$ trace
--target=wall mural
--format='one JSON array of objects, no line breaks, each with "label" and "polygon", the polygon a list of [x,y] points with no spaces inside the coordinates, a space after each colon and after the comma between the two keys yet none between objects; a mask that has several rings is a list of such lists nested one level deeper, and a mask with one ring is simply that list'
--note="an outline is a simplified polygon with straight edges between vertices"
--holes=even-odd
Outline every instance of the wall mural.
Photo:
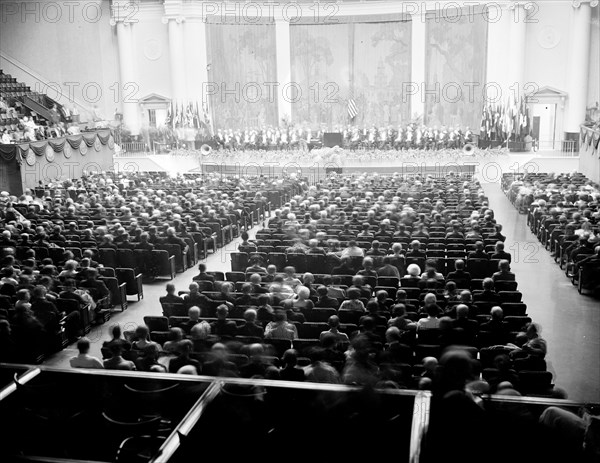
[{"label": "wall mural", "polygon": [[346,103],[350,82],[350,24],[306,25],[290,25],[291,65],[291,79],[293,88],[290,89],[289,99],[292,103],[292,118],[295,123],[317,127],[324,124],[330,127],[339,124],[347,124],[348,116]]},{"label": "wall mural", "polygon": [[483,95],[487,58],[487,22],[481,14],[461,14],[459,20],[451,24],[432,15],[427,18],[426,47],[426,86],[432,93],[426,96],[424,123],[431,126],[468,127],[477,132],[479,129],[484,101]]},{"label": "wall mural", "polygon": [[396,22],[351,23],[332,25],[290,25],[291,44],[292,82],[298,89],[292,100],[292,114],[294,122],[314,126],[324,125],[330,129],[338,128],[351,122],[348,114],[347,103],[351,96],[355,101],[359,112],[352,123],[360,125],[366,124],[386,125],[408,120],[410,113],[410,101],[402,102],[402,83],[410,81],[411,23]]},{"label": "wall mural", "polygon": [[218,88],[210,98],[215,129],[222,128],[239,128],[278,124],[277,115],[277,91],[273,91],[270,84],[277,81],[276,66],[275,24],[207,24],[208,53],[210,66],[209,73],[209,82],[214,83]]},{"label": "wall mural", "polygon": [[359,125],[374,124],[379,126],[405,124],[410,122],[410,97],[402,92],[411,78],[411,35],[412,29],[411,22],[369,23],[361,23],[355,24],[354,42],[354,94],[359,111],[355,123]]}]

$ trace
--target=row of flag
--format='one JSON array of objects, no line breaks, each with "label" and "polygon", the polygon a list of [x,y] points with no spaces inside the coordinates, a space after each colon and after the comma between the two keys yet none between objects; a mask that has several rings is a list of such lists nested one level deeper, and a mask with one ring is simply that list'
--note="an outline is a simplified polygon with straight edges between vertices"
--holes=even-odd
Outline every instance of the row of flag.
[{"label": "row of flag", "polygon": [[212,134],[213,133],[212,126],[208,104],[204,101],[201,106],[196,102],[189,102],[186,104],[174,102],[171,102],[165,122],[165,125],[174,129],[177,128],[193,128],[197,129],[204,128],[208,128]]},{"label": "row of flag", "polygon": [[480,129],[480,140],[499,140],[503,141],[507,139],[518,141],[523,141],[523,138],[531,132],[531,119],[525,99],[522,96],[518,104],[515,97],[508,99],[507,104],[496,104],[484,105]]}]

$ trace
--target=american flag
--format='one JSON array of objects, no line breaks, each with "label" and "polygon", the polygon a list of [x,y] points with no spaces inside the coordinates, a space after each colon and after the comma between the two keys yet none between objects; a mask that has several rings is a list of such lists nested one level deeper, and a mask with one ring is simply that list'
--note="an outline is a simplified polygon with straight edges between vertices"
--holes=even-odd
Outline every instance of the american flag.
[{"label": "american flag", "polygon": [[358,114],[358,108],[354,99],[351,95],[348,100],[348,104],[347,111],[348,109],[348,114],[351,120],[355,118]]}]

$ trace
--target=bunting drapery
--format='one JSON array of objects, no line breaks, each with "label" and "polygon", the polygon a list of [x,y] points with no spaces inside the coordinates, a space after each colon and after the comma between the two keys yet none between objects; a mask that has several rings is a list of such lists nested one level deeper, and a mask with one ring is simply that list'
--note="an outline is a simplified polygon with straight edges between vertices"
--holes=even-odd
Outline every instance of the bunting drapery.
[{"label": "bunting drapery", "polygon": [[83,139],[85,143],[88,147],[92,147],[96,141],[97,140],[97,136],[96,133],[92,133],[94,134],[82,134]]},{"label": "bunting drapery", "polygon": [[64,138],[61,138],[57,139],[49,139],[48,142],[49,144],[56,153],[60,153],[63,152],[66,143],[66,139]]},{"label": "bunting drapery", "polygon": [[29,145],[30,149],[36,154],[34,155],[40,156],[44,155],[46,151],[47,141],[40,141],[36,142],[31,142]]},{"label": "bunting drapery", "polygon": [[76,150],[80,148],[79,147],[81,143],[83,138],[79,135],[74,135],[76,136],[67,136],[66,139],[69,144],[72,148]]},{"label": "bunting drapery", "polygon": [[110,129],[105,129],[100,131],[81,134],[27,143],[13,144],[0,144],[0,157],[7,161],[14,159],[19,163],[26,161],[29,166],[36,164],[36,157],[45,156],[51,163],[54,158],[54,153],[59,154],[63,154],[66,158],[70,158],[77,150],[83,157],[87,152],[87,146],[94,147],[96,151],[99,151],[101,145],[108,145],[109,149],[114,150],[114,138]]}]

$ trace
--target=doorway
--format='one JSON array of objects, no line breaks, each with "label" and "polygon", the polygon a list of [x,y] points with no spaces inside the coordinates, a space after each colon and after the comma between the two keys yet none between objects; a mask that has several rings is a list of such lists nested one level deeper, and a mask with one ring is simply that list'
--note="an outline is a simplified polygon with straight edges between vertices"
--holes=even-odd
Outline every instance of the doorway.
[{"label": "doorway", "polygon": [[539,150],[554,150],[556,143],[556,104],[549,104],[537,104],[533,105],[532,137],[539,139]]}]

